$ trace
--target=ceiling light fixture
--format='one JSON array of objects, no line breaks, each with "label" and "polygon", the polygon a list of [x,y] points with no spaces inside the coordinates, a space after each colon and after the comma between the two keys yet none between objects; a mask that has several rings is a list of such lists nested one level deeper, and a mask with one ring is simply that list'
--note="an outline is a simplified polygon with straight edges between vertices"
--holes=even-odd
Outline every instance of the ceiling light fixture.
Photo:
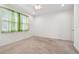
[{"label": "ceiling light fixture", "polygon": [[38,10],[42,8],[41,5],[37,4],[33,7],[37,10]]}]

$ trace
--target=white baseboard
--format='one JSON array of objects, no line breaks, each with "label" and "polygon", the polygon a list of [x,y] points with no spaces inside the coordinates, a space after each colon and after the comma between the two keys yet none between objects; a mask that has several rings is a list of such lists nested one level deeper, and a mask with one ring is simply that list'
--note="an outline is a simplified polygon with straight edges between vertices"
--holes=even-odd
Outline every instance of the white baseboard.
[{"label": "white baseboard", "polygon": [[[39,35],[33,35],[35,36],[42,37],[54,39],[60,40],[67,40],[65,39],[61,38],[57,38],[52,36],[53,37],[49,36],[45,36]],[[71,41],[74,42],[71,40],[67,39],[68,40],[66,41]]]},{"label": "white baseboard", "polygon": [[0,43],[0,47],[13,43],[21,40],[28,39],[30,37],[32,37],[32,35],[31,35],[27,37],[25,37],[22,39],[15,40],[15,38],[13,41],[5,42],[1,44]]}]

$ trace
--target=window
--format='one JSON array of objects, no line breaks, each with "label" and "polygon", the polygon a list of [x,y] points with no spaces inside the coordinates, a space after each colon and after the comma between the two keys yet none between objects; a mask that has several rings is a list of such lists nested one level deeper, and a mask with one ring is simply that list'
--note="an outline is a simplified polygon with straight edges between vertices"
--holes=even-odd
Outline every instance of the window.
[{"label": "window", "polygon": [[17,31],[18,31],[18,20],[19,22],[18,17],[18,13],[14,12],[12,12],[12,19],[10,23],[11,23],[11,30],[12,32]]},{"label": "window", "polygon": [[24,15],[14,11],[9,10],[4,8],[0,8],[0,14],[1,28],[1,32],[10,32],[23,31],[27,31],[28,29],[28,17]]},{"label": "window", "polygon": [[[20,26],[21,31],[29,30],[28,29],[28,18],[25,16],[21,14],[20,13],[20,18],[21,22],[20,20],[21,28]],[[26,25],[27,25],[27,26],[26,27]]]}]

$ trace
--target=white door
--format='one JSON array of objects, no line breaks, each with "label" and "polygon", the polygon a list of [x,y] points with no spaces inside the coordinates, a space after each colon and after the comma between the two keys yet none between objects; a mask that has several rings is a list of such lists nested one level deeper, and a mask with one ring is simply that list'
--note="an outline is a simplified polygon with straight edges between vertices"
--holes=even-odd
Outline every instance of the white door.
[{"label": "white door", "polygon": [[74,6],[74,45],[79,51],[79,5],[77,4],[75,5]]}]

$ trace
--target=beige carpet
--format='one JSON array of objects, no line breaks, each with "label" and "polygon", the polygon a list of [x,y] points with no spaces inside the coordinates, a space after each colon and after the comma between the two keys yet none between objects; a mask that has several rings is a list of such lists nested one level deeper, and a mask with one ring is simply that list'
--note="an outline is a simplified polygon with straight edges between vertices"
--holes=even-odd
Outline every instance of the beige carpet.
[{"label": "beige carpet", "polygon": [[0,48],[0,53],[12,53],[17,54],[15,53],[20,54],[20,53],[25,54],[26,53],[27,54],[31,54],[29,53],[34,54],[77,54],[78,53],[74,47],[73,46],[73,42],[69,41],[61,40],[57,39],[53,39],[40,37],[30,37],[30,38],[19,41],[5,46],[1,47]]}]

